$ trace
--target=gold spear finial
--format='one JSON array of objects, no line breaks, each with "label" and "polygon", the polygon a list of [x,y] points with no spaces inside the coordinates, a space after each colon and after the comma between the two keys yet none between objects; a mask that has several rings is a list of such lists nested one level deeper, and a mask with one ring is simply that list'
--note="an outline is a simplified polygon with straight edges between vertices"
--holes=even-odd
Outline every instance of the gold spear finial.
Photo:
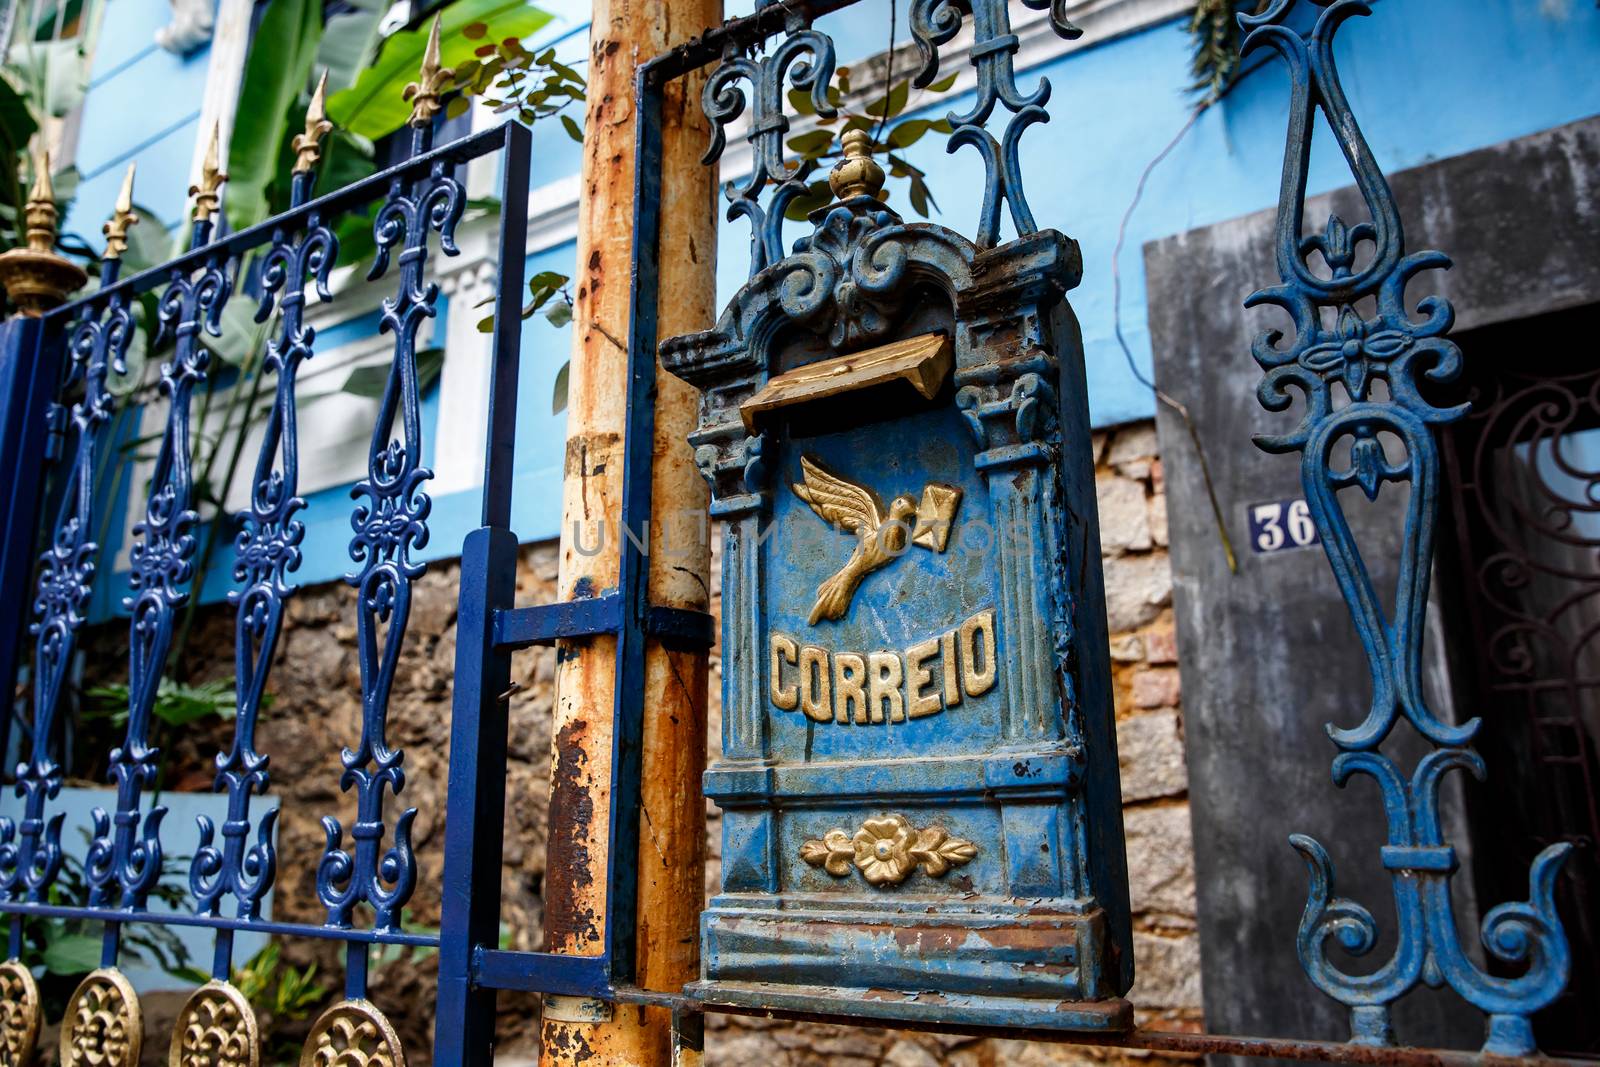
[{"label": "gold spear finial", "polygon": [[189,187],[189,194],[195,198],[195,220],[201,222],[209,220],[217,211],[220,205],[219,189],[228,179],[228,175],[220,169],[219,155],[220,149],[220,123],[214,125],[203,162],[200,184]]},{"label": "gold spear finial", "polygon": [[53,185],[50,175],[50,160],[48,151],[42,151],[34,157],[35,179],[25,206],[26,241],[29,249],[38,252],[48,252],[52,250],[56,240],[58,213],[54,199]]},{"label": "gold spear finial", "polygon": [[419,82],[408,83],[403,92],[403,99],[412,103],[413,108],[408,124],[415,128],[424,128],[431,125],[433,118],[441,108],[440,98],[456,77],[454,68],[442,68],[440,43],[441,19],[437,15],[432,24],[421,67]]},{"label": "gold spear finial", "polygon": [[108,260],[119,259],[128,246],[127,234],[129,227],[138,223],[139,219],[133,211],[132,197],[136,166],[136,162],[129,165],[115,204],[112,218],[102,227],[106,240],[106,248],[101,258]]},{"label": "gold spear finial", "polygon": [[298,154],[292,173],[305,173],[313,169],[320,157],[319,141],[332,130],[333,126],[327,119],[325,108],[325,92],[328,75],[325,69],[315,90],[305,116],[305,131],[293,139],[292,148]]},{"label": "gold spear finial", "polygon": [[842,138],[843,156],[830,172],[829,186],[840,201],[861,195],[876,197],[882,189],[885,181],[884,171],[871,157],[871,138],[865,130],[855,129],[845,133]]},{"label": "gold spear finial", "polygon": [[37,316],[61,304],[67,294],[83,286],[88,279],[84,270],[54,251],[58,217],[51,178],[48,152],[41,152],[34,158],[35,179],[24,208],[26,247],[13,248],[0,255],[0,283],[13,305],[26,315]]}]

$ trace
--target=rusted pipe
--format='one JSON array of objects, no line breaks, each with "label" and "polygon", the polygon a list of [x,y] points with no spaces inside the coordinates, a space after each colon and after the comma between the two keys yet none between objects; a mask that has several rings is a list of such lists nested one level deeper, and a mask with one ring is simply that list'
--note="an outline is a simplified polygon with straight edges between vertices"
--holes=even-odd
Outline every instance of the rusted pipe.
[{"label": "rusted pipe", "polygon": [[[577,251],[559,590],[562,600],[602,592],[618,584],[624,414],[633,205],[635,71],[638,65],[722,21],[721,0],[645,4],[599,0],[593,10]],[[704,891],[704,804],[700,783],[706,744],[707,653],[669,651],[653,640],[646,649],[636,975],[645,988],[675,991],[698,974],[697,924]],[[560,648],[553,736],[551,814],[545,947],[552,952],[599,954],[603,929],[616,641],[606,636]],[[669,85],[664,100],[658,332],[666,336],[708,328],[715,313],[715,170],[699,164],[709,130],[698,104],[704,75],[694,75]],[[648,592],[654,605],[705,610],[710,606],[707,491],[685,439],[696,419],[693,389],[663,373],[657,385]],[[558,1002],[542,1022],[542,1065],[669,1065],[673,1056],[670,1009],[623,1003],[597,1016]]]}]

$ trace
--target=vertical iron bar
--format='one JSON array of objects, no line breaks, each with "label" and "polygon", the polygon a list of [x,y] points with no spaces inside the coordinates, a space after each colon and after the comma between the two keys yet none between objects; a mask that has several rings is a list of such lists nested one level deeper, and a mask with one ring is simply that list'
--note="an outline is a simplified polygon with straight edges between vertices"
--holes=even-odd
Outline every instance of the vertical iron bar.
[{"label": "vertical iron bar", "polygon": [[366,942],[351,941],[346,943],[346,972],[344,997],[349,1000],[364,1000],[367,996],[367,991],[370,945]]},{"label": "vertical iron bar", "polygon": [[436,1067],[487,1067],[493,1055],[495,989],[473,986],[470,971],[475,950],[497,945],[507,754],[510,653],[493,645],[494,613],[514,606],[517,538],[509,529],[487,526],[467,535],[461,560],[456,657],[442,883],[442,904],[434,1060]]},{"label": "vertical iron bar", "polygon": [[461,561],[442,893],[441,938],[434,1055],[436,1067],[490,1064],[494,1039],[495,989],[474,986],[471,976],[472,957],[480,947],[495,948],[498,942],[501,860],[503,846],[511,652],[494,646],[495,613],[514,607],[518,540],[510,529],[521,334],[521,299],[526,267],[527,198],[530,179],[530,136],[524,127],[508,124],[502,169],[501,222],[482,513],[483,527],[467,535]]},{"label": "vertical iron bar", "polygon": [[44,330],[40,319],[20,316],[0,324],[0,470],[6,478],[0,492],[0,598],[0,691],[6,703],[0,714],[0,760],[7,752],[14,709],[11,695],[15,690],[18,658],[25,641],[35,541],[41,503],[41,480],[47,436],[46,413],[59,379],[64,347],[42,345]]},{"label": "vertical iron bar", "polygon": [[527,202],[530,179],[530,136],[526,128],[508,123],[502,164],[501,215],[498,255],[498,285],[495,308],[482,517],[483,526],[509,528],[514,470],[514,453],[522,324],[521,311],[526,269]]},{"label": "vertical iron bar", "polygon": [[[628,389],[624,436],[624,463],[621,517],[619,591],[625,606],[617,638],[610,836],[608,855],[606,947],[613,984],[633,978],[635,967],[640,781],[645,660],[644,620],[648,606],[648,523],[651,508],[658,307],[662,89],[641,70],[636,79],[636,152],[628,350]],[[638,542],[627,537],[626,530],[639,534]]]}]

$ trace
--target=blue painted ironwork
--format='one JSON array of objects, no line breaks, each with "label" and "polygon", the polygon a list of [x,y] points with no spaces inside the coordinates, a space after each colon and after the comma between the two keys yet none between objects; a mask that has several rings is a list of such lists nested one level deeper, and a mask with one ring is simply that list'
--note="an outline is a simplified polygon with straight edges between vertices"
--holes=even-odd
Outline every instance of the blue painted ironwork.
[{"label": "blue painted ironwork", "polygon": [[[409,617],[412,582],[424,573],[425,565],[410,558],[412,551],[426,546],[431,500],[421,486],[433,473],[421,465],[422,441],[416,343],[421,322],[436,315],[438,284],[424,282],[430,233],[436,231],[444,254],[458,255],[453,233],[465,207],[465,193],[440,160],[413,186],[395,178],[373,224],[378,253],[368,280],[382,278],[389,266],[393,249],[400,246],[397,294],[384,300],[380,331],[395,335],[394,354],[369,449],[368,477],[356,485],[351,494],[368,498],[353,510],[350,555],[361,568],[346,578],[358,591],[357,635],[363,702],[362,734],[355,748],[343,751],[342,789],[356,791],[359,816],[351,828],[352,851],[342,848],[343,829],[335,818],[323,817],[327,846],[317,873],[318,892],[332,925],[348,925],[357,903],[371,905],[377,929],[394,928],[415,887],[416,865],[409,834],[417,809],[405,809],[394,823],[390,848],[381,851],[386,827],[384,812],[386,793],[400,794],[404,786],[403,751],[389,746],[385,736],[388,700]],[[428,128],[417,130],[417,152],[426,152]]]},{"label": "blue painted ironwork", "polygon": [[[910,15],[911,32],[924,62],[912,84],[925,88],[937,78],[939,67],[938,47],[956,38],[968,10],[973,20],[974,43],[969,53],[977,75],[975,104],[965,113],[950,112],[946,118],[953,128],[946,145],[950,153],[969,144],[984,158],[985,178],[976,243],[982,248],[993,248],[999,240],[1001,202],[1006,204],[1019,238],[1033,234],[1037,228],[1023,191],[1019,154],[1020,136],[1029,126],[1050,120],[1044,106],[1052,93],[1049,81],[1041,77],[1033,92],[1024,95],[1016,84],[1013,58],[1020,42],[1011,29],[1007,0],[973,0],[965,5],[957,0],[914,0]],[[1066,18],[1064,0],[1023,0],[1026,8],[1049,9],[1051,30],[1066,40],[1078,39],[1083,32]],[[1001,137],[997,139],[985,127],[998,104],[1011,113]]]},{"label": "blue painted ironwork", "polygon": [[[515,398],[528,178],[527,132],[509,124],[433,149],[428,131],[414,136],[412,158],[371,178],[312,200],[312,174],[296,174],[291,210],[256,227],[212,239],[209,219],[195,225],[190,250],[157,268],[123,279],[109,262],[99,292],[6,334],[13,349],[45,339],[40,352],[69,351],[83,399],[66,419],[37,416],[38,427],[65,435],[64,500],[39,582],[36,745],[22,771],[26,818],[0,832],[0,912],[9,916],[15,954],[24,917],[105,921],[104,963],[115,966],[123,926],[142,923],[210,929],[217,932],[213,975],[227,977],[237,932],[337,940],[348,946],[347,993],[364,992],[368,945],[441,946],[441,936],[401,930],[399,913],[416,880],[406,836],[412,813],[393,821],[393,845],[383,850],[385,793],[398,792],[400,756],[383,738],[384,713],[404,624],[409,584],[422,570],[411,554],[426,541],[416,350],[417,328],[434,313],[439,289],[425,282],[430,231],[449,254],[465,197],[452,171],[469,160],[505,151],[509,176],[501,247],[506,288],[496,344],[496,390]],[[252,819],[250,800],[266,788],[267,759],[254,740],[262,699],[302,538],[294,400],[295,377],[316,341],[303,313],[313,287],[325,300],[337,250],[329,219],[377,198],[378,276],[398,261],[397,294],[385,303],[382,329],[394,334],[396,353],[353,518],[359,632],[363,645],[364,736],[346,754],[344,782],[360,793],[354,848],[322,861],[330,918],[324,925],[277,922],[260,917],[277,866],[271,839],[276,811]],[[172,642],[177,612],[192,593],[199,526],[189,461],[190,402],[212,359],[204,340],[217,334],[240,260],[258,247],[264,251],[259,321],[279,308],[282,319],[267,350],[264,372],[275,376],[273,400],[234,550],[239,716],[231,746],[218,755],[216,788],[228,794],[228,815],[219,828],[202,819],[190,880],[196,914],[156,914],[147,903],[162,864],[162,808],[140,814],[157,766],[149,732],[153,705]],[[174,345],[162,372],[166,426],[133,552],[129,725],[110,767],[119,794],[114,813],[98,812],[85,866],[91,893],[87,904],[50,904],[47,890],[64,857],[45,804],[61,780],[48,748],[65,669],[95,571],[85,477],[110,406],[104,377],[120,364],[137,295],[160,287],[161,337]],[[507,522],[515,403],[495,408],[488,517]],[[573,984],[603,990],[607,960],[587,960]],[[471,923],[491,925],[478,944],[494,944],[499,913],[474,908]],[[22,465],[39,465],[50,434],[40,432]],[[352,912],[362,903],[373,906],[371,927],[356,928]],[[445,1015],[439,1030],[449,1043],[462,1037]],[[459,960],[464,983],[477,954]]]},{"label": "blue painted ironwork", "polygon": [[[110,373],[126,374],[125,354],[134,326],[125,293],[89,305],[69,335],[70,368],[68,384],[81,383],[82,395],[71,407],[65,424],[71,462],[49,546],[41,558],[31,629],[35,636],[32,739],[29,759],[17,768],[16,793],[24,802],[20,825],[0,818],[0,900],[42,902],[58,874],[64,858],[60,838],[63,813],[46,816],[46,804],[59,794],[62,771],[50,753],[63,690],[85,614],[98,561],[98,544],[90,537],[95,524],[93,474],[104,427],[112,415],[113,399],[107,384]],[[121,263],[111,258],[103,265],[102,284],[114,281]],[[20,954],[20,922],[12,924],[9,956]]]},{"label": "blue painted ironwork", "polygon": [[[134,528],[130,582],[134,593],[123,601],[130,614],[130,663],[128,724],[123,744],[110,753],[110,774],[117,787],[117,807],[110,816],[97,807],[92,814],[94,835],[84,862],[90,907],[110,907],[115,894],[120,909],[142,910],[162,871],[160,826],[167,809],[158,805],[145,814],[139,812],[142,794],[155,780],[158,754],[149,744],[150,722],[174,633],[176,613],[187,601],[193,576],[199,518],[194,508],[190,437],[190,405],[195,387],[204,381],[211,356],[200,334],[221,335],[220,315],[232,289],[224,258],[213,254],[204,261],[197,273],[174,268],[157,310],[162,336],[174,339],[174,355],[162,366],[160,388],[168,403],[168,413],[142,519]],[[120,926],[108,923],[103,966],[115,966]],[[210,225],[202,220],[195,223],[195,244],[205,245]]]},{"label": "blue painted ironwork", "polygon": [[[724,192],[730,202],[727,219],[747,218],[752,228],[750,276],[783,258],[782,232],[787,204],[808,191],[804,172],[785,167],[784,138],[791,126],[785,110],[785,84],[810,95],[812,108],[820,117],[831,118],[838,113],[827,97],[836,62],[833,39],[807,26],[803,16],[791,14],[787,20],[788,37],[767,57],[743,56],[738,41],[727,43],[722,63],[706,82],[702,94],[702,107],[712,125],[712,138],[701,163],[709,165],[719,160],[726,143],[725,127],[744,113],[748,101],[738,82],[749,81],[753,100],[746,138],[752,149],[752,170],[742,183],[728,182]],[[769,184],[776,186],[764,205],[762,199]]]},{"label": "blue painted ironwork", "polygon": [[[1554,884],[1570,844],[1551,844],[1532,862],[1528,902],[1502,904],[1485,914],[1480,937],[1491,958],[1523,971],[1514,979],[1484,972],[1460,944],[1450,887],[1458,857],[1443,837],[1438,802],[1442,780],[1453,769],[1484,778],[1483,760],[1470,747],[1480,722],[1446,723],[1427,706],[1422,687],[1422,647],[1439,486],[1438,428],[1463,417],[1467,406],[1439,407],[1428,398],[1428,383],[1448,383],[1460,373],[1461,354],[1449,337],[1454,308],[1438,295],[1423,298],[1413,315],[1406,302],[1407,283],[1424,271],[1449,267],[1449,258],[1434,250],[1407,254],[1398,208],[1349,106],[1334,63],[1333,36],[1347,19],[1371,12],[1365,0],[1275,0],[1263,13],[1239,18],[1249,32],[1244,52],[1270,47],[1287,62],[1293,87],[1276,238],[1280,283],[1253,294],[1246,305],[1280,307],[1292,317],[1295,335],[1285,344],[1282,330],[1266,329],[1255,340],[1252,353],[1266,373],[1257,395],[1269,411],[1285,411],[1299,399],[1305,411],[1293,431],[1256,438],[1266,452],[1302,452],[1302,480],[1317,529],[1368,658],[1374,693],[1364,721],[1355,727],[1327,727],[1339,752],[1332,764],[1335,785],[1365,774],[1379,785],[1389,826],[1381,860],[1393,881],[1399,940],[1392,956],[1371,973],[1350,974],[1327,957],[1331,942],[1356,957],[1371,953],[1378,940],[1378,922],[1361,903],[1335,895],[1333,865],[1322,845],[1302,834],[1290,838],[1311,872],[1310,896],[1299,926],[1297,949],[1313,985],[1351,1009],[1353,1042],[1392,1045],[1391,1005],[1419,983],[1449,987],[1489,1016],[1485,1053],[1522,1056],[1536,1051],[1530,1017],[1561,993],[1571,955],[1553,899]],[[1356,486],[1372,501],[1387,482],[1410,484],[1393,614],[1385,613],[1336,494]],[[1305,196],[1313,124],[1319,110],[1336,136],[1372,219],[1354,226],[1333,214],[1320,233],[1303,237]],[[1408,775],[1379,747],[1402,718],[1435,747]],[[1398,442],[1398,450],[1385,448],[1384,435]]]},{"label": "blue painted ironwork", "polygon": [[[236,720],[231,748],[217,756],[214,788],[228,794],[228,811],[217,847],[212,819],[198,815],[199,841],[190,867],[190,887],[201,915],[218,916],[224,895],[233,895],[240,919],[258,919],[262,900],[275,882],[277,859],[272,837],[279,809],[267,810],[254,825],[255,842],[251,845],[251,797],[268,789],[268,757],[256,749],[256,728],[287,602],[294,589],[288,575],[298,567],[305,527],[296,516],[306,503],[298,494],[298,438],[294,395],[299,368],[313,353],[315,330],[304,323],[308,279],[322,299],[331,299],[327,282],[338,253],[338,239],[315,211],[300,230],[278,229],[264,258],[256,322],[266,322],[276,306],[282,311],[277,334],[268,344],[262,372],[275,375],[275,389],[257,458],[248,508],[238,516],[239,531],[235,539],[234,578],[244,585],[227,593],[236,610],[235,638]],[[226,981],[231,973],[232,937],[219,935],[212,976]],[[291,206],[299,207],[310,193],[314,170],[294,174]]]},{"label": "blue painted ironwork", "polygon": [[[113,328],[137,295],[168,283],[162,325],[178,343],[162,377],[169,404],[162,459],[138,534],[129,734],[112,765],[120,796],[114,818],[101,814],[89,866],[94,894],[86,907],[45,902],[53,853],[46,805],[60,772],[50,764],[48,718],[23,769],[27,818],[0,831],[0,913],[9,915],[15,948],[23,916],[107,920],[107,962],[115,962],[118,930],[129,922],[217,931],[215,975],[227,974],[233,934],[242,931],[342,941],[348,948],[347,994],[366,990],[367,945],[439,946],[438,1065],[489,1062],[496,989],[535,989],[694,1009],[694,1001],[633,989],[643,650],[646,634],[687,647],[709,641],[709,619],[649,606],[639,546],[624,539],[618,589],[578,605],[514,605],[517,542],[510,523],[528,188],[528,132],[513,123],[434,149],[429,124],[415,127],[411,158],[371,178],[310,201],[310,177],[296,176],[294,207],[274,220],[212,241],[209,222],[196,227],[194,248],[155,270],[119,280],[113,267],[97,293],[32,324],[7,324],[0,401],[6,470],[42,468],[48,432],[34,396],[55,389],[15,377],[17,352],[70,352],[88,391],[95,359],[114,369],[127,326]],[[1331,36],[1360,0],[1298,0],[1323,11],[1315,30],[1289,29],[1286,0],[1250,24],[1297,74],[1281,236],[1283,283],[1257,300],[1289,308],[1300,331],[1292,349],[1256,346],[1269,374],[1262,399],[1276,411],[1297,391],[1312,401],[1299,430],[1266,443],[1306,454],[1308,496],[1364,633],[1380,697],[1362,727],[1334,731],[1338,781],[1360,773],[1379,779],[1392,822],[1384,862],[1395,873],[1403,949],[1374,977],[1352,978],[1322,954],[1329,937],[1359,952],[1372,947],[1372,916],[1352,902],[1334,898],[1326,856],[1297,838],[1315,874],[1301,939],[1314,980],[1353,1008],[1359,1037],[1387,1038],[1387,1005],[1418,981],[1449,983],[1491,1014],[1492,1052],[1531,1049],[1526,1017],[1559,985],[1565,946],[1548,895],[1560,856],[1548,851],[1534,867],[1534,901],[1492,911],[1484,935],[1493,954],[1529,962],[1529,974],[1513,980],[1485,976],[1468,961],[1455,940],[1448,885],[1453,855],[1441,840],[1437,782],[1450,769],[1479,771],[1471,727],[1440,724],[1423,705],[1416,679],[1436,462],[1431,427],[1454,416],[1423,399],[1419,378],[1446,378],[1454,359],[1447,304],[1431,301],[1414,322],[1404,311],[1404,283],[1443,257],[1404,254],[1398,221],[1332,73]],[[917,85],[937,76],[938,49],[973,17],[975,106],[951,119],[951,149],[971,144],[987,171],[976,242],[902,222],[880,204],[831,205],[813,219],[812,233],[793,250],[783,242],[784,207],[799,190],[783,164],[787,88],[809,93],[816,111],[831,114],[832,42],[811,21],[852,0],[770,1],[645,65],[637,72],[634,251],[622,524],[641,529],[650,508],[663,96],[667,82],[718,62],[703,103],[714,121],[713,161],[727,127],[748,106],[753,173],[729,190],[729,217],[749,219],[753,232],[750,306],[781,313],[836,345],[886,340],[905,313],[900,291],[913,277],[942,277],[953,296],[956,327],[998,323],[991,305],[964,301],[979,262],[1029,288],[1029,308],[1077,278],[1070,241],[1037,229],[1021,188],[1017,148],[1022,132],[1043,119],[1050,86],[1042,81],[1028,94],[1016,85],[1010,16],[1001,0],[916,0],[913,37],[925,57]],[[342,826],[329,818],[317,889],[328,920],[321,925],[273,922],[260,917],[271,884],[273,811],[251,822],[250,799],[266,787],[267,756],[255,748],[255,726],[303,531],[298,497],[293,380],[315,341],[303,321],[309,281],[325,295],[337,214],[380,198],[374,278],[397,261],[397,292],[383,306],[382,328],[395,336],[353,524],[363,700],[362,738],[345,752],[342,785],[358,795],[348,852]],[[413,812],[385,814],[404,783],[402,755],[384,735],[388,699],[407,622],[411,583],[423,572],[411,553],[426,542],[429,495],[425,492],[415,342],[438,289],[424,284],[432,232],[447,255],[465,199],[452,168],[474,158],[504,152],[483,525],[464,544],[440,934],[406,933],[399,922],[418,875],[408,839]],[[174,610],[190,595],[197,519],[187,470],[188,399],[203,376],[231,268],[247,252],[267,247],[262,316],[278,305],[284,320],[267,354],[276,379],[267,432],[235,544],[239,722],[216,787],[230,796],[222,827],[204,825],[191,874],[197,914],[157,915],[147,909],[148,880],[159,871],[159,810],[140,818],[153,760],[148,715],[171,639]],[[497,948],[510,652],[554,639],[614,634],[618,647],[603,954],[589,958]],[[1033,339],[1003,373],[968,373],[953,392],[949,440],[972,440],[983,457],[977,477],[999,499],[1088,502],[1093,476],[1085,467],[1038,479],[1057,438],[1085,435],[1081,380],[1060,389],[1048,344],[1063,326],[1032,312],[1021,334]],[[1006,795],[1052,811],[1064,792],[1114,796],[1115,761],[1085,757],[1085,721],[1071,711],[1042,725],[1008,710],[1007,739],[1062,743],[1024,765],[1039,796],[1014,790],[1020,760],[942,771],[939,784],[953,793]],[[1375,495],[1386,480],[1413,484],[1409,565],[1394,622],[1382,616],[1333,494],[1349,484]],[[1335,119],[1375,221],[1366,227],[1331,223],[1319,238],[1300,242],[1309,119],[1319,107]],[[1084,630],[1061,568],[1027,591],[1034,614],[1051,621],[1049,647],[1029,661],[1040,670],[1038,691],[1059,693],[1064,709],[1095,704],[1093,630]],[[41,666],[65,660],[93,572],[87,520],[54,542],[39,583]],[[765,433],[709,438],[717,507],[737,522],[758,509],[783,456]],[[1060,889],[1082,895],[1094,869],[1121,857],[1078,814],[1063,820]],[[773,769],[773,789],[807,788],[841,796],[854,786],[837,769],[732,767],[719,783],[735,801]],[[1402,715],[1438,746],[1409,779],[1376,750]],[[1055,887],[1026,849],[1007,850],[1005,875],[1015,885]],[[1040,526],[1044,554],[1065,543],[1092,557],[1092,530],[1068,531],[1062,520]],[[731,755],[757,753],[763,743],[730,701]],[[1071,38],[1064,0],[1022,0]],[[1374,445],[1379,431],[1396,433],[1410,449],[1395,462]],[[1125,984],[1124,959],[1101,961],[1101,990]],[[33,535],[6,519],[4,563]],[[96,434],[65,424],[75,465]],[[94,321],[102,332],[85,350],[61,336]],[[1003,830],[1039,838],[1025,803]],[[436,109],[445,81],[425,76],[417,96]],[[1352,463],[1335,471],[1328,450],[1353,437]],[[1000,248],[1002,201],[1022,240]],[[59,699],[60,678],[37,669],[34,684]],[[1003,104],[1007,125],[997,139],[983,128]],[[1332,277],[1319,279],[1307,259],[1317,251]],[[987,982],[983,960],[955,964]],[[357,928],[356,911],[371,908],[370,928]]]}]

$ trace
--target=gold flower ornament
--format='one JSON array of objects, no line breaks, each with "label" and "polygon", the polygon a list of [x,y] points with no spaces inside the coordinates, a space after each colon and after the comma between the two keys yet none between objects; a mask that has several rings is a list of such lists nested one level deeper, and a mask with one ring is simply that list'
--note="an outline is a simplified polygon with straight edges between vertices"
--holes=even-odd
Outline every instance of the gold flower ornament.
[{"label": "gold flower ornament", "polygon": [[821,838],[805,841],[800,850],[801,858],[810,865],[821,868],[834,877],[846,877],[853,865],[870,884],[879,888],[902,884],[917,868],[930,877],[941,877],[953,868],[970,862],[978,854],[978,847],[970,841],[950,836],[945,829],[937,824],[918,830],[902,815],[892,814],[887,816],[865,819],[853,835],[842,828],[833,828]]}]

